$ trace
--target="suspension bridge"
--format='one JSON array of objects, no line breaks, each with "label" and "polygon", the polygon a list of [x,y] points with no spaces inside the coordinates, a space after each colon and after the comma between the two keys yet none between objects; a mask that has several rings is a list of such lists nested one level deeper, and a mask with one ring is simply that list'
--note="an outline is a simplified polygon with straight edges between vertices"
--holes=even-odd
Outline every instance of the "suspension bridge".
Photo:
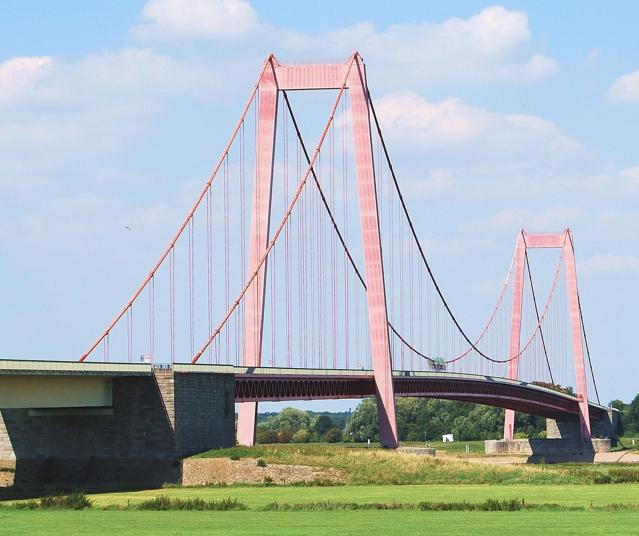
[{"label": "suspension bridge", "polygon": [[[254,445],[257,408],[260,401],[376,397],[381,445],[395,449],[399,443],[394,401],[396,396],[421,396],[473,402],[505,408],[504,439],[513,439],[515,410],[579,424],[580,437],[590,439],[592,423],[606,419],[606,408],[600,404],[580,304],[572,233],[568,229],[557,233],[520,232],[501,287],[481,329],[472,333],[462,325],[434,274],[410,213],[368,88],[363,58],[356,52],[346,62],[281,64],[272,54],[266,59],[230,137],[194,204],[164,250],[134,293],[75,363],[2,362],[0,381],[80,381],[87,376],[106,380],[87,396],[88,401],[69,403],[69,392],[80,393],[76,383],[52,390],[34,402],[12,403],[11,396],[20,398],[7,382],[0,404],[4,408],[116,407],[116,378],[154,376],[162,392],[162,374],[174,374],[169,422],[178,426],[178,375],[229,377],[232,381],[211,387],[225,392],[214,404],[225,404],[225,418],[233,420],[232,402],[238,403],[237,442]],[[555,250],[557,262],[543,296],[531,270],[530,256],[538,249]],[[313,121],[320,110],[309,111],[295,105],[298,93],[323,90],[331,98],[321,130]],[[204,411],[206,404],[195,398],[189,411]]]}]

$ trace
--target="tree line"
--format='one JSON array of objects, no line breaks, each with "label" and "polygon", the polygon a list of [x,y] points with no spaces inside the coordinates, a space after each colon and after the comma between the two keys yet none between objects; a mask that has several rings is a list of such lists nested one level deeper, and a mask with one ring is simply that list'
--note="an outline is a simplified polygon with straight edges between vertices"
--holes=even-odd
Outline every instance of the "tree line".
[{"label": "tree line", "polygon": [[[498,439],[503,433],[504,410],[476,404],[423,398],[398,398],[396,402],[396,416],[401,441],[428,441],[441,440],[441,435],[453,433],[456,440]],[[357,442],[379,441],[376,401],[372,399],[364,399],[353,412],[337,413],[316,413],[288,407],[277,413],[259,414],[256,436],[257,443]],[[545,418],[516,413],[516,426],[518,437],[545,437]]]},{"label": "tree line", "polygon": [[639,436],[639,393],[631,402],[627,404],[620,400],[613,400],[610,404],[620,412],[619,435],[634,436]]},{"label": "tree line", "polygon": [[[476,440],[497,439],[503,436],[504,409],[476,404],[435,399],[402,397],[396,400],[396,415],[400,441],[440,441],[442,435],[453,433],[455,440]],[[262,413],[258,415],[256,438],[258,443],[354,442],[379,441],[379,435],[376,403],[374,399],[364,399],[353,412],[312,412],[289,407],[277,413]],[[639,437],[639,394],[628,405],[619,399],[609,403],[620,412],[619,435]],[[545,438],[545,418],[517,412],[515,421],[516,437],[527,438]]]}]

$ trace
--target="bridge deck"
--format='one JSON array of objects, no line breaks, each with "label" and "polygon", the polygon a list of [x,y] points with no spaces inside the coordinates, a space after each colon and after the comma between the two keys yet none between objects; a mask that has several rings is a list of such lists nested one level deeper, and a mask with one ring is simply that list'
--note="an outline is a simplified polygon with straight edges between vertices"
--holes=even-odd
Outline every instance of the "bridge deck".
[{"label": "bridge deck", "polygon": [[[395,394],[399,396],[415,396],[463,401],[490,405],[562,420],[578,418],[578,399],[568,394],[525,382],[490,376],[430,371],[393,371]],[[360,398],[373,396],[376,392],[372,370],[310,369],[297,369],[258,367],[238,367],[229,365],[183,364],[174,364],[172,368],[175,373],[200,373],[231,374],[235,376],[235,402],[250,401],[274,401]],[[45,376],[104,377],[151,375],[155,366],[145,363],[120,363],[8,360],[0,360],[0,377],[17,376]],[[591,418],[596,421],[603,419],[606,413],[606,407],[590,403]]]}]

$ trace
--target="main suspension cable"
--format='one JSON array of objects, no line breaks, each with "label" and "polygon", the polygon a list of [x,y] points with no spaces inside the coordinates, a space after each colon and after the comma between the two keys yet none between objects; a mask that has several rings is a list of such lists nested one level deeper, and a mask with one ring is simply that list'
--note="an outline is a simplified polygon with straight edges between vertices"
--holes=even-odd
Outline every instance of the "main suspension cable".
[{"label": "main suspension cable", "polygon": [[[384,152],[405,213],[408,219],[411,230],[419,248],[422,258],[425,262],[432,280],[449,313],[455,322],[459,330],[471,347],[465,352],[445,363],[449,363],[457,361],[469,354],[471,350],[475,350],[478,354],[489,361],[496,363],[506,363],[519,358],[527,349],[534,338],[536,330],[540,328],[542,320],[538,319],[537,327],[527,344],[517,355],[504,360],[492,358],[482,352],[469,340],[453,316],[447,305],[430,269],[418,240],[400,191],[380,129],[374,110],[371,106]],[[309,166],[310,171],[334,230],[357,277],[366,291],[366,284],[361,272],[357,266],[336,221],[316,174],[304,142],[286,91],[282,91],[300,146]],[[431,362],[436,362],[433,358],[419,351],[403,337],[390,321],[387,321],[389,328],[407,347],[421,357]],[[370,94],[367,89],[367,94],[370,101]]]}]

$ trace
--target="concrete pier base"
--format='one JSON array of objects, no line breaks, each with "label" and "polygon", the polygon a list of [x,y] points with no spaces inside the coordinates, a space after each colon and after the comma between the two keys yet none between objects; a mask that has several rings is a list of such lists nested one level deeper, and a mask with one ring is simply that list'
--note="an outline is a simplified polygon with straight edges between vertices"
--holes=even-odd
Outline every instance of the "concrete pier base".
[{"label": "concrete pier base", "polygon": [[572,439],[523,439],[505,440],[485,440],[485,453],[501,455],[525,455],[529,457],[528,462],[533,463],[538,462],[555,463],[572,461],[587,462],[593,462],[596,453],[607,452],[611,451],[611,439],[594,439],[590,440]]}]

